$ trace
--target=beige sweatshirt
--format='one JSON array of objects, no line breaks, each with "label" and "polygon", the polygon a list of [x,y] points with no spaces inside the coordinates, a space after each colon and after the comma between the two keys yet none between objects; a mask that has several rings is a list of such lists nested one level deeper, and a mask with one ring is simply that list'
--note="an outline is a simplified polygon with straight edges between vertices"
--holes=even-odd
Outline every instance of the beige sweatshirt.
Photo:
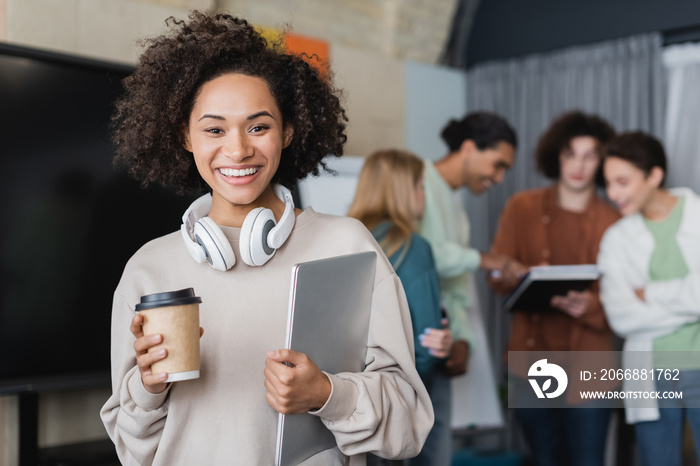
[{"label": "beige sweatshirt", "polygon": [[[365,464],[365,452],[396,458],[416,456],[433,424],[432,404],[414,366],[414,350],[410,316],[402,285],[374,239],[362,224],[352,219],[325,215],[307,209],[298,216],[291,236],[264,267],[248,267],[238,257],[239,228],[222,228],[237,256],[237,264],[225,273],[192,260],[178,231],[147,243],[129,261],[114,296],[112,323],[112,395],[100,413],[123,465],[273,465],[278,413],[265,402],[264,370],[267,351],[284,348],[290,276],[293,264],[327,257],[365,251],[378,252],[365,372],[329,375],[333,390],[325,406],[315,413],[333,433],[339,446],[308,459],[304,465],[343,465],[361,465]],[[173,383],[161,394],[151,394],[144,389],[135,361],[134,338],[129,329],[135,306],[143,295],[192,287],[201,299],[200,322],[205,331],[201,341],[201,378]]]}]

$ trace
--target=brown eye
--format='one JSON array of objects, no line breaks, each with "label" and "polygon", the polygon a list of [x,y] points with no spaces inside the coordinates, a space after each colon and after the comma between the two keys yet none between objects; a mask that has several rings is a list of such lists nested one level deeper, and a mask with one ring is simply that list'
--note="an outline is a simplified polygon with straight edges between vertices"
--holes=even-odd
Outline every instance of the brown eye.
[{"label": "brown eye", "polygon": [[269,129],[269,126],[265,125],[257,125],[252,128],[251,127],[251,132],[254,133],[260,132],[265,130]]}]

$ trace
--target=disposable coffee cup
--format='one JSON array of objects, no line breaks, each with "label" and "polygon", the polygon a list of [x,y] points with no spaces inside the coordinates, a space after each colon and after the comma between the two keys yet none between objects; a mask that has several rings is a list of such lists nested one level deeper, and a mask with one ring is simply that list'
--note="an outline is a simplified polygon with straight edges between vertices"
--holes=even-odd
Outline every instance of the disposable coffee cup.
[{"label": "disposable coffee cup", "polygon": [[164,348],[168,351],[166,358],[151,365],[153,374],[165,372],[169,375],[165,382],[173,382],[200,378],[200,339],[199,306],[202,298],[195,296],[193,288],[188,288],[182,290],[159,293],[142,296],[140,302],[136,306],[135,310],[143,316],[143,327],[144,335],[157,334],[162,334],[162,342],[148,350],[149,353]]}]

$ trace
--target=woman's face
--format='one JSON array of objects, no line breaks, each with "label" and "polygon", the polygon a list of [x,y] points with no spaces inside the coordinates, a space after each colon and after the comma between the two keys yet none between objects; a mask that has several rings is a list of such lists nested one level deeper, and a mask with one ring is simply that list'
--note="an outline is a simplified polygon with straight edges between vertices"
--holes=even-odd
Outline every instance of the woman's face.
[{"label": "woman's face", "polygon": [[413,204],[414,210],[414,216],[416,220],[421,220],[423,216],[425,208],[425,202],[424,179],[422,175],[421,175],[414,188],[414,200]]},{"label": "woman's face", "polygon": [[267,189],[279,166],[282,149],[288,146],[292,137],[292,126],[285,127],[280,110],[264,79],[235,73],[229,73],[207,82],[202,86],[194,104],[185,133],[186,149],[192,152],[199,173],[213,191],[212,212],[229,206],[242,207],[248,211],[260,205],[259,198]]},{"label": "woman's face", "polygon": [[659,187],[660,179],[656,171],[648,176],[645,172],[626,160],[612,156],[605,158],[604,167],[604,174],[606,182],[608,196],[617,206],[622,215],[629,215],[642,211],[648,204],[654,191]]},{"label": "woman's face", "polygon": [[572,191],[584,191],[591,188],[595,185],[595,179],[600,163],[600,156],[596,139],[590,136],[579,136],[571,139],[569,147],[562,150],[559,156],[560,166],[560,173],[559,182]]}]

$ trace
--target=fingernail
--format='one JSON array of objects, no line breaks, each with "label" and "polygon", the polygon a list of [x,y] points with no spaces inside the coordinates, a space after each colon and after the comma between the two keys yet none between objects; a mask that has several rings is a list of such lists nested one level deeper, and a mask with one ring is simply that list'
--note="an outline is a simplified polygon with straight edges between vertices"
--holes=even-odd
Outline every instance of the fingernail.
[{"label": "fingernail", "polygon": [[167,373],[162,373],[158,375],[158,379],[163,382],[167,379],[168,375]]},{"label": "fingernail", "polygon": [[418,338],[421,342],[425,339],[426,335],[424,334],[420,334]]},{"label": "fingernail", "polygon": [[268,351],[267,355],[268,355],[269,358],[274,358],[272,359],[278,358],[278,351]]},{"label": "fingernail", "polygon": [[431,330],[430,328],[425,328],[423,332],[425,334],[430,334]]},{"label": "fingernail", "polygon": [[433,349],[430,349],[429,352],[430,355],[434,356],[435,353]]}]

